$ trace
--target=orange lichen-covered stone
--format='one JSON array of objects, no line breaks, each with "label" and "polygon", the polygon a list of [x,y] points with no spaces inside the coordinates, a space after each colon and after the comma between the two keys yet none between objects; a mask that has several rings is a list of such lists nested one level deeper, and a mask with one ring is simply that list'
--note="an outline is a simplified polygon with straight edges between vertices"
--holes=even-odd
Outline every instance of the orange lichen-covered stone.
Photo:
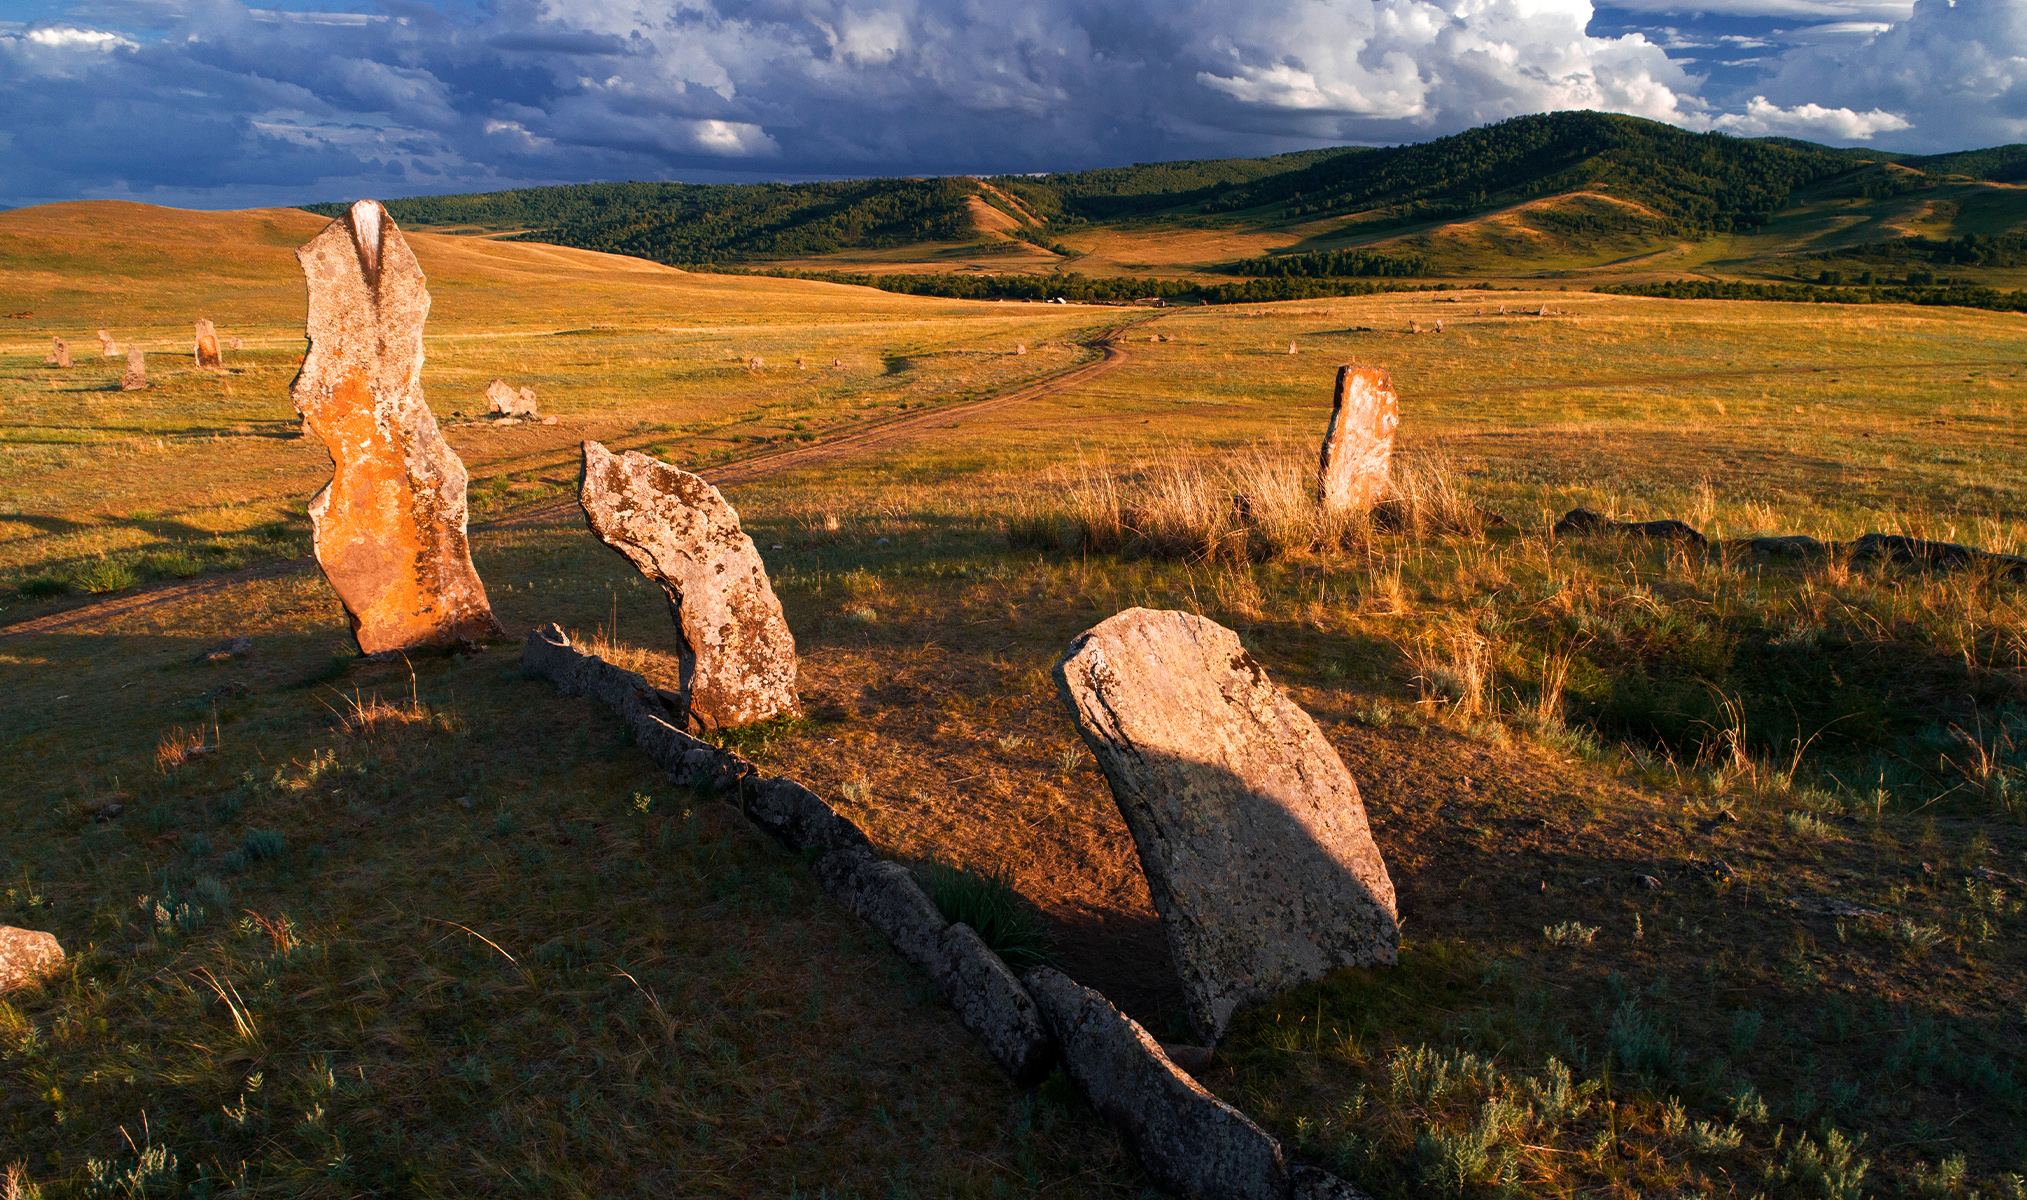
[{"label": "orange lichen-covered stone", "polygon": [[194,343],[194,354],[195,366],[202,368],[222,368],[222,355],[214,324],[210,320],[200,318],[195,322]]},{"label": "orange lichen-covered stone", "polygon": [[1380,498],[1388,477],[1394,434],[1399,422],[1399,405],[1388,373],[1383,369],[1347,365],[1339,368],[1335,387],[1333,410],[1320,453],[1319,486],[1321,504],[1325,510],[1362,513],[1370,511]]},{"label": "orange lichen-covered stone", "polygon": [[504,636],[471,561],[467,538],[466,470],[439,432],[421,389],[422,329],[431,303],[424,276],[404,238],[376,201],[361,201],[296,252],[308,280],[307,355],[290,393],[307,429],[324,443],[334,460],[334,478],[309,503],[316,557],[345,606],[362,652],[372,655]]}]

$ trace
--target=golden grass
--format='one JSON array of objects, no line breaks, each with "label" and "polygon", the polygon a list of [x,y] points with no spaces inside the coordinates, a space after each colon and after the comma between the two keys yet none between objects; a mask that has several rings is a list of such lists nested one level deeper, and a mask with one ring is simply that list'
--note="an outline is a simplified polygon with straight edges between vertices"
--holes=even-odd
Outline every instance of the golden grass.
[{"label": "golden grass", "polygon": [[[2017,1153],[2022,982],[2019,889],[1975,873],[2024,871],[2017,708],[2027,649],[2020,591],[1978,574],[1924,577],[1836,560],[1799,568],[1546,530],[1567,507],[1692,520],[1709,534],[1906,532],[2027,549],[2019,319],[1981,312],[1673,303],[1536,290],[1166,311],[1126,365],[1080,389],[948,425],[872,461],[828,463],[728,488],[768,565],[800,647],[808,721],[743,734],[742,750],[832,796],[893,856],[1002,870],[1058,929],[1070,965],[1164,1035],[1179,1032],[1163,946],[1124,825],[1056,700],[1047,669],[1073,634],[1132,603],[1197,610],[1233,626],[1353,767],[1401,893],[1410,942],[1398,972],[1341,974],[1248,1015],[1205,1082],[1316,1161],[1390,1196],[1453,1190],[1615,1195],[1806,1190],[1832,1142],[1865,1133],[1872,1185],[1918,1190],[1959,1153],[1971,1187],[2003,1196]],[[270,577],[7,644],[0,821],[21,832],[0,854],[1,920],[59,931],[72,972],[0,1006],[0,1104],[33,1186],[76,1190],[91,1159],[132,1175],[149,1145],[255,1192],[466,1191],[1125,1195],[1143,1186],[1114,1137],[1058,1085],[1013,1093],[924,986],[725,805],[662,785],[604,712],[516,678],[511,646],[400,667],[351,662],[344,613],[315,574]],[[425,380],[473,479],[474,558],[510,631],[557,619],[613,660],[672,684],[674,640],[663,596],[575,524],[482,524],[573,489],[582,436],[696,465],[997,389],[1070,364],[1115,310],[943,302],[647,269],[469,239],[416,239],[439,298]],[[65,576],[104,560],[146,574],[305,554],[301,505],[329,469],[316,445],[284,438],[300,315],[286,225],[207,286],[264,322],[226,376],[162,365],[159,388],[124,396],[39,367],[48,329],[91,331],[114,284],[80,267],[89,238],[5,277],[36,292],[37,322],[1,337],[0,582]],[[1395,528],[1332,531],[1311,516],[1307,487],[1335,363],[1351,358],[1389,367],[1405,399]],[[532,381],[562,427],[508,430],[456,423],[492,375]],[[161,270],[123,284],[173,347],[194,286]],[[1494,1065],[1440,1096],[1392,1081],[1469,1052]],[[1840,926],[1774,902],[1831,893],[1894,915]],[[156,771],[163,731],[203,724],[216,752]],[[1872,732],[1815,704],[1891,693]],[[198,665],[192,656],[230,634],[256,640],[252,660]],[[163,263],[189,264],[196,244],[156,211]],[[1802,713],[1746,698],[1775,664]],[[1600,1103],[1606,1055],[1645,1045],[1649,1078],[1612,1058],[1613,1108]],[[846,362],[851,371],[746,370],[753,358]],[[26,592],[4,602],[9,619],[79,602]],[[1574,921],[1599,931],[1588,946],[1551,944],[1541,930]],[[1133,555],[1143,526],[1183,549],[1181,559]],[[63,212],[29,210],[0,228],[59,230]],[[1734,1049],[1739,1010],[1764,1019],[1761,1042]],[[1650,1025],[1686,1056],[1679,1071],[1654,1057]],[[115,793],[126,811],[94,821],[85,802]],[[1582,1097],[1554,1107],[1555,1059]]]}]

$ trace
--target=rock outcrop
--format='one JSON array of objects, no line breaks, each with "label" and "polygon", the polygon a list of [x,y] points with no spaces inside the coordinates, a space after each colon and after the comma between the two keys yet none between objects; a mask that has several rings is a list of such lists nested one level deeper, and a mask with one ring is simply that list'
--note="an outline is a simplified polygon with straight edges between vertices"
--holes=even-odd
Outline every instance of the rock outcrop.
[{"label": "rock outcrop", "polygon": [[1311,718],[1282,693],[1229,629],[1192,614],[1135,607],[1077,636],[1054,671],[1063,700],[1103,771],[1134,841],[1179,974],[1189,1017],[1200,1037],[1214,1044],[1236,1010],[1346,965],[1393,964],[1399,947],[1394,887],[1371,834],[1356,783]]},{"label": "rock outcrop", "polygon": [[1320,454],[1319,499],[1326,512],[1369,513],[1386,486],[1395,431],[1399,423],[1398,402],[1388,373],[1380,368],[1340,366],[1335,385],[1333,409]]},{"label": "rock outcrop", "polygon": [[127,391],[143,389],[148,386],[145,364],[144,353],[138,345],[131,343],[126,347],[126,365],[120,383],[121,391]]},{"label": "rock outcrop", "polygon": [[200,318],[195,322],[194,345],[193,357],[197,368],[222,368],[222,356],[215,328],[211,320]]},{"label": "rock outcrop", "polygon": [[52,337],[52,347],[51,352],[44,360],[45,365],[53,365],[60,368],[71,368],[74,364],[71,352],[65,340],[60,337]]},{"label": "rock outcrop", "polygon": [[731,728],[801,711],[795,690],[797,662],[794,642],[755,545],[740,527],[738,514],[706,480],[635,451],[615,456],[598,442],[586,441],[580,499],[590,529],[663,589],[680,636],[679,690],[689,724],[702,730]]},{"label": "rock outcrop", "polygon": [[1021,978],[1055,1037],[1066,1071],[1095,1109],[1124,1134],[1136,1157],[1159,1187],[1181,1197],[1226,1200],[1286,1200],[1291,1182],[1279,1143],[1249,1118],[1217,1098],[1169,1060],[1145,1029],[1112,1006],[1102,994],[1080,985],[1059,972],[1043,966]]},{"label": "rock outcrop", "polygon": [[1560,517],[1553,527],[1553,533],[1558,536],[1595,533],[1612,533],[1633,537],[1680,542],[1690,546],[1704,547],[1707,543],[1703,535],[1687,523],[1672,519],[1641,522],[1622,522],[1608,518],[1594,511],[1579,507]]},{"label": "rock outcrop", "polygon": [[53,934],[7,926],[0,926],[0,993],[31,983],[59,966],[66,956]]},{"label": "rock outcrop", "polygon": [[335,462],[333,480],[309,502],[317,560],[347,609],[361,651],[369,655],[477,641],[503,635],[468,553],[465,468],[443,438],[424,399],[421,383],[422,329],[431,302],[422,271],[402,235],[377,201],[360,201],[296,252],[309,283],[308,354],[290,392],[308,430],[324,442]]},{"label": "rock outcrop", "polygon": [[495,377],[488,386],[486,394],[490,412],[501,415],[533,417],[537,415],[537,398],[533,388],[516,388]]}]

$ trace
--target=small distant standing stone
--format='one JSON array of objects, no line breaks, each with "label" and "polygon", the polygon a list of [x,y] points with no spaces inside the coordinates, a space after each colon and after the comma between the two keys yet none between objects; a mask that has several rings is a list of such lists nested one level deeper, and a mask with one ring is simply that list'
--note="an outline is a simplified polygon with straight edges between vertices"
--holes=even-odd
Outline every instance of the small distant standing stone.
[{"label": "small distant standing stone", "polygon": [[52,365],[62,368],[71,368],[74,364],[73,359],[67,343],[60,337],[52,337],[52,351],[45,359],[45,365]]},{"label": "small distant standing stone", "polygon": [[144,360],[144,352],[137,344],[129,343],[126,352],[126,366],[120,384],[121,391],[141,390],[148,386]]},{"label": "small distant standing stone", "polygon": [[1027,346],[1023,343],[1017,343],[1015,351],[1015,355],[1024,355],[1028,353]]},{"label": "small distant standing stone", "polygon": [[101,344],[103,357],[119,357],[122,352],[105,329],[96,330],[96,335]]},{"label": "small distant standing stone", "polygon": [[796,370],[802,371],[807,369],[804,356],[798,356],[796,360]]},{"label": "small distant standing stone", "polygon": [[1193,614],[1134,607],[1077,636],[1055,669],[1060,695],[1100,766],[1132,836],[1183,987],[1186,1011],[1199,1036],[1213,1045],[1240,1007],[1266,1000],[1341,967],[1395,963],[1399,940],[1394,887],[1371,833],[1356,783],[1312,719],[1282,693],[1229,629]]},{"label": "small distant standing stone", "polygon": [[832,366],[832,370],[843,370],[844,368],[841,359],[834,358]]},{"label": "small distant standing stone", "polygon": [[243,340],[238,337],[234,337],[228,340],[228,348],[239,352],[243,347]]},{"label": "small distant standing stone", "polygon": [[632,450],[617,456],[595,441],[585,441],[580,501],[590,529],[663,589],[680,636],[679,685],[690,725],[701,730],[731,728],[802,711],[795,690],[797,663],[795,644],[756,547],[740,526],[737,512],[705,479]]},{"label": "small distant standing stone", "polygon": [[748,363],[748,370],[757,372],[763,369],[764,361],[762,357],[758,356],[753,356]]},{"label": "small distant standing stone", "polygon": [[1334,393],[1333,409],[1320,454],[1319,477],[1320,502],[1327,511],[1369,512],[1378,500],[1387,480],[1394,434],[1399,422],[1398,402],[1388,372],[1379,368],[1348,365],[1339,367]]},{"label": "small distant standing stone", "polygon": [[1418,334],[1421,332],[1421,328],[1418,322],[1410,320],[1410,334]]},{"label": "small distant standing stone", "polygon": [[537,397],[533,389],[524,387],[517,389],[500,379],[494,378],[485,392],[491,413],[512,416],[536,417],[537,412]]},{"label": "small distant standing stone", "polygon": [[200,368],[217,368],[222,366],[222,357],[215,328],[211,320],[199,318],[195,324],[194,353],[195,365]]},{"label": "small distant standing stone", "polygon": [[1288,351],[1290,355],[1298,354],[1298,349],[1296,341],[1292,340],[1289,344]]},{"label": "small distant standing stone", "polygon": [[65,955],[53,934],[7,926],[0,926],[0,992],[8,991],[27,984],[53,970],[63,962]]},{"label": "small distant standing stone", "polygon": [[1541,307],[1537,315],[1544,317],[1550,315],[1550,311],[1547,305],[1544,303]]},{"label": "small distant standing stone", "polygon": [[1435,331],[1439,334],[1444,332],[1444,321],[1440,319],[1435,322]]}]

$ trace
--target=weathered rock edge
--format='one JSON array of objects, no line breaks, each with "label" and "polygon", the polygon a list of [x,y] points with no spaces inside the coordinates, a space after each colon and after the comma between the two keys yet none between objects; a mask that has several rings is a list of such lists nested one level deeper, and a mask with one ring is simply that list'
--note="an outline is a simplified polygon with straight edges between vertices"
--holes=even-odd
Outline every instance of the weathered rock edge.
[{"label": "weathered rock edge", "polygon": [[[736,794],[747,818],[788,847],[813,857],[812,872],[824,890],[887,937],[904,957],[931,976],[959,1017],[1019,1085],[1037,1083],[1059,1060],[1101,1113],[1122,1133],[1151,1174],[1184,1197],[1208,1200],[1370,1200],[1363,1191],[1314,1167],[1285,1168],[1278,1141],[1174,1066],[1146,1031],[1112,1007],[1102,995],[1044,967],[1019,980],[967,924],[948,922],[905,867],[878,858],[864,831],[806,787],[786,777],[763,777],[751,761],[691,736],[668,722],[674,711],[647,679],[577,650],[559,627],[549,623],[530,632],[520,667],[524,676],[549,679],[561,694],[591,696],[614,708],[650,758],[680,782]],[[1237,1161],[1207,1155],[1206,1131],[1239,1138],[1244,1151]],[[1151,1081],[1151,1090],[1113,1096],[1104,1104],[1093,1086],[1121,1078]],[[1035,985],[1042,980],[1056,1009],[1088,1013],[1088,1020],[1071,1025],[1049,1011]],[[1074,1041],[1061,1036],[1064,1027],[1079,1031]],[[1127,1104],[1136,1094],[1152,1104]]]},{"label": "weathered rock edge", "polygon": [[1160,1186],[1186,1198],[1232,1198],[1236,1200],[1287,1200],[1293,1184],[1278,1141],[1245,1115],[1222,1101],[1173,1064],[1143,1027],[1117,1010],[1101,993],[1078,984],[1059,972],[1042,966],[1029,972],[1021,979],[1042,1010],[1062,1050],[1066,1070],[1093,1105],[1125,1135],[1141,1163]]},{"label": "weathered rock edge", "polygon": [[671,723],[675,715],[657,690],[642,676],[578,651],[559,627],[549,623],[530,632],[522,660],[523,675],[550,679],[560,694],[592,696],[616,711],[650,758],[679,782],[736,794],[748,819],[791,849],[815,855],[812,869],[823,889],[888,938],[901,955],[933,979],[960,1019],[1015,1081],[1024,1085],[1038,1081],[1056,1062],[1056,1048],[1037,1007],[1007,967],[968,926],[949,922],[904,866],[878,858],[864,832],[811,791],[791,779],[762,777],[752,762],[693,737]]}]

